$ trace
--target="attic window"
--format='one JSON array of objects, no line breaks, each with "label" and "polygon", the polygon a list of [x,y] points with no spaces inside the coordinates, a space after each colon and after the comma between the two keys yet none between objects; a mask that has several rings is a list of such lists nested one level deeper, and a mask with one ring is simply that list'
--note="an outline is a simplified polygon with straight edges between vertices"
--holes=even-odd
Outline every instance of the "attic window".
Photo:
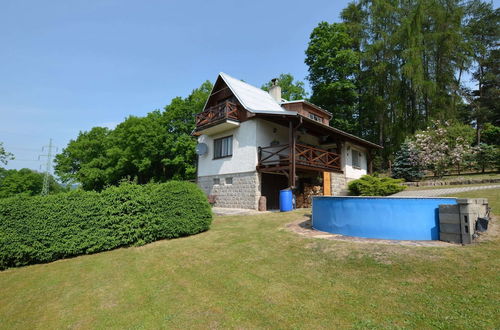
[{"label": "attic window", "polygon": [[309,118],[318,122],[322,123],[323,121],[322,117],[319,116],[315,114],[311,113],[309,113]]}]

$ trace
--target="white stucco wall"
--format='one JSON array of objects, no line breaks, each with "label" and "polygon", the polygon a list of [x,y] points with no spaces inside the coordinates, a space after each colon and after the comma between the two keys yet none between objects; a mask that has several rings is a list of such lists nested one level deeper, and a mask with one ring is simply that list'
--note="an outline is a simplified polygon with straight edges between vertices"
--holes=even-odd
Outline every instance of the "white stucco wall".
[{"label": "white stucco wall", "polygon": [[[279,144],[288,144],[288,128],[281,125],[277,124],[261,119],[255,119],[257,127],[257,137],[256,141],[258,146],[265,147],[270,146],[270,143],[274,140],[279,141]],[[276,132],[273,131],[276,129]]]},{"label": "white stucco wall", "polygon": [[[367,156],[367,150],[360,146],[348,142],[343,145],[342,152],[342,167],[344,171],[346,179],[358,179],[363,175],[367,174],[368,165]],[[362,165],[358,168],[353,167],[352,162],[352,151],[353,149],[361,152],[360,165]]]},{"label": "white stucco wall", "polygon": [[[256,167],[258,159],[257,150],[259,146],[265,147],[269,146],[273,140],[277,140],[281,144],[288,144],[288,128],[262,119],[253,119],[241,123],[239,127],[234,129],[213,135],[201,135],[198,139],[198,143],[207,143],[208,149],[207,155],[199,156],[198,163],[198,176],[206,176],[250,172],[256,171]],[[367,173],[368,164],[367,159],[367,150],[360,146],[347,142],[343,144],[342,153],[342,163],[341,165],[347,179],[356,179]],[[233,136],[233,156],[219,159],[213,159],[214,145],[213,140],[219,138],[231,135]],[[352,150],[353,148],[361,152],[360,164],[360,168],[356,168],[352,166]],[[304,134],[298,133],[302,136],[299,142],[314,144],[318,143],[317,138]]]},{"label": "white stucco wall", "polygon": [[[198,142],[207,144],[208,148],[207,154],[198,157],[198,176],[203,176],[223,174],[238,173],[255,171],[257,163],[256,130],[256,120],[250,120],[241,123],[239,127],[231,130],[226,131],[210,136],[206,135],[202,135],[198,138]],[[213,159],[214,151],[214,140],[220,138],[224,137],[233,135],[232,156],[218,159]]]}]

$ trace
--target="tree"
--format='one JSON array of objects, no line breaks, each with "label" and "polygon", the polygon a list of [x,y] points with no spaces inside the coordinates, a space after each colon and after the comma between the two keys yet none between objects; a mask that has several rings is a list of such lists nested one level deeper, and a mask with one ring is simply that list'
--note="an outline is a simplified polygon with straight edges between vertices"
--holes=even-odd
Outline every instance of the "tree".
[{"label": "tree", "polygon": [[[18,194],[24,194],[32,196],[40,194],[43,186],[44,174],[25,168],[18,170],[5,170],[0,175],[0,198],[9,197]],[[68,190],[57,183],[51,175],[49,178],[49,193],[52,194]]]},{"label": "tree", "polygon": [[124,179],[133,179],[142,184],[152,181],[161,182],[171,179],[194,179],[196,171],[196,156],[195,152],[196,140],[191,134],[195,127],[195,114],[202,111],[205,102],[212,88],[212,84],[207,81],[191,93],[187,98],[177,97],[161,111],[157,110],[148,113],[145,117],[129,116],[113,130],[94,126],[89,132],[81,132],[76,140],[72,140],[60,155],[56,155],[56,162],[55,171],[64,182],[80,182],[84,190],[101,190],[109,185],[115,185]]},{"label": "tree", "polygon": [[439,177],[445,174],[447,168],[451,165],[456,166],[460,174],[463,163],[467,160],[467,157],[475,151],[471,147],[474,134],[472,127],[461,124],[456,124],[452,125],[447,122],[434,121],[426,130],[420,131],[415,134],[414,138],[409,140],[409,148],[417,152],[418,163],[425,168],[434,172],[434,175]]},{"label": "tree", "polygon": [[[302,81],[298,81],[294,82],[294,77],[289,73],[285,74],[280,74],[278,78],[278,83],[281,88],[282,94],[281,93],[282,98],[289,101],[305,99],[307,97],[307,93],[304,87],[304,83]],[[272,85],[271,81],[267,82],[269,83],[264,84],[261,88],[266,91],[268,91]]]},{"label": "tree", "polygon": [[411,142],[407,139],[401,146],[399,151],[396,153],[393,167],[392,168],[392,176],[395,178],[400,178],[406,181],[417,181],[421,180],[424,175],[424,172],[419,160],[418,150],[416,150]]},{"label": "tree", "polygon": [[481,141],[482,140],[485,144],[500,146],[500,126],[496,126],[490,123],[486,123],[483,128]]},{"label": "tree", "polygon": [[500,99],[500,74],[499,70],[500,62],[500,53],[498,46],[500,35],[500,9],[494,9],[491,3],[476,0],[469,2],[467,9],[468,15],[468,20],[466,26],[468,39],[471,45],[473,61],[473,76],[477,83],[477,89],[467,93],[471,96],[470,105],[471,116],[476,125],[477,131],[477,142],[480,143],[480,131],[485,123],[491,122],[495,125],[500,125],[500,111],[499,107]]},{"label": "tree", "polygon": [[54,172],[66,183],[73,183],[78,182],[82,184],[82,188],[86,190],[101,190],[109,183],[110,165],[110,160],[107,155],[108,145],[108,138],[111,131],[109,129],[101,127],[95,127],[87,132],[80,132],[77,138],[69,142],[67,147],[63,149],[62,153],[56,155],[55,160]]},{"label": "tree", "polygon": [[[383,146],[382,156],[387,161],[406,138],[425,128],[435,120],[455,120],[459,118],[459,109],[467,109],[462,94],[465,73],[474,71],[475,63],[481,58],[481,81],[482,101],[471,110],[481,110],[465,123],[470,124],[472,120],[483,123],[496,121],[499,116],[498,59],[498,34],[497,9],[493,10],[492,5],[480,0],[463,1],[417,0],[402,1],[388,0],[358,0],[350,3],[341,13],[342,23],[320,23],[312,32],[306,54],[306,63],[309,67],[309,78],[312,88],[311,100],[335,114],[332,124],[336,125],[335,121],[344,121],[339,126]],[[489,112],[486,117],[481,114],[486,108]]]},{"label": "tree", "polygon": [[494,168],[498,166],[500,157],[500,148],[492,145],[488,145],[484,143],[480,143],[475,149],[475,155],[474,159],[476,163],[478,170],[479,168],[483,174],[487,168]]},{"label": "tree", "polygon": [[357,132],[355,104],[358,96],[357,87],[354,79],[359,66],[359,54],[352,48],[353,42],[346,25],[339,23],[330,24],[322,22],[312,31],[306,54],[305,62],[309,67],[309,79],[313,93],[310,101],[329,111],[333,114],[331,125],[335,127],[353,133]]},{"label": "tree", "polygon": [[0,163],[2,163],[5,165],[7,164],[9,160],[13,160],[14,159],[14,155],[13,154],[8,152],[4,149],[3,144],[4,143],[0,142]]}]

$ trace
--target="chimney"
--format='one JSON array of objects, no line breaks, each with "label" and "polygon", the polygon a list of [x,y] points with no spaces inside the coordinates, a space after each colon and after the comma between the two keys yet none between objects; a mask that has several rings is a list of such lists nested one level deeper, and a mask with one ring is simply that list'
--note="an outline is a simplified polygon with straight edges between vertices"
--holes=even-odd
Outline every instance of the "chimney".
[{"label": "chimney", "polygon": [[274,100],[279,103],[281,103],[282,100],[281,95],[281,88],[278,84],[278,80],[277,78],[273,78],[271,81],[271,86],[269,89],[269,93]]}]

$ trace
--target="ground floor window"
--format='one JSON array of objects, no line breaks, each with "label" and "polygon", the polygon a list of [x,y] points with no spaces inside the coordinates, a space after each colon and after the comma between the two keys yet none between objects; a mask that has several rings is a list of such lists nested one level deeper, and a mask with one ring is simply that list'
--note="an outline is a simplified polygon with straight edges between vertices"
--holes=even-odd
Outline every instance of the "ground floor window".
[{"label": "ground floor window", "polygon": [[232,156],[232,145],[233,137],[231,136],[221,138],[217,139],[214,140],[214,159],[228,157]]}]

